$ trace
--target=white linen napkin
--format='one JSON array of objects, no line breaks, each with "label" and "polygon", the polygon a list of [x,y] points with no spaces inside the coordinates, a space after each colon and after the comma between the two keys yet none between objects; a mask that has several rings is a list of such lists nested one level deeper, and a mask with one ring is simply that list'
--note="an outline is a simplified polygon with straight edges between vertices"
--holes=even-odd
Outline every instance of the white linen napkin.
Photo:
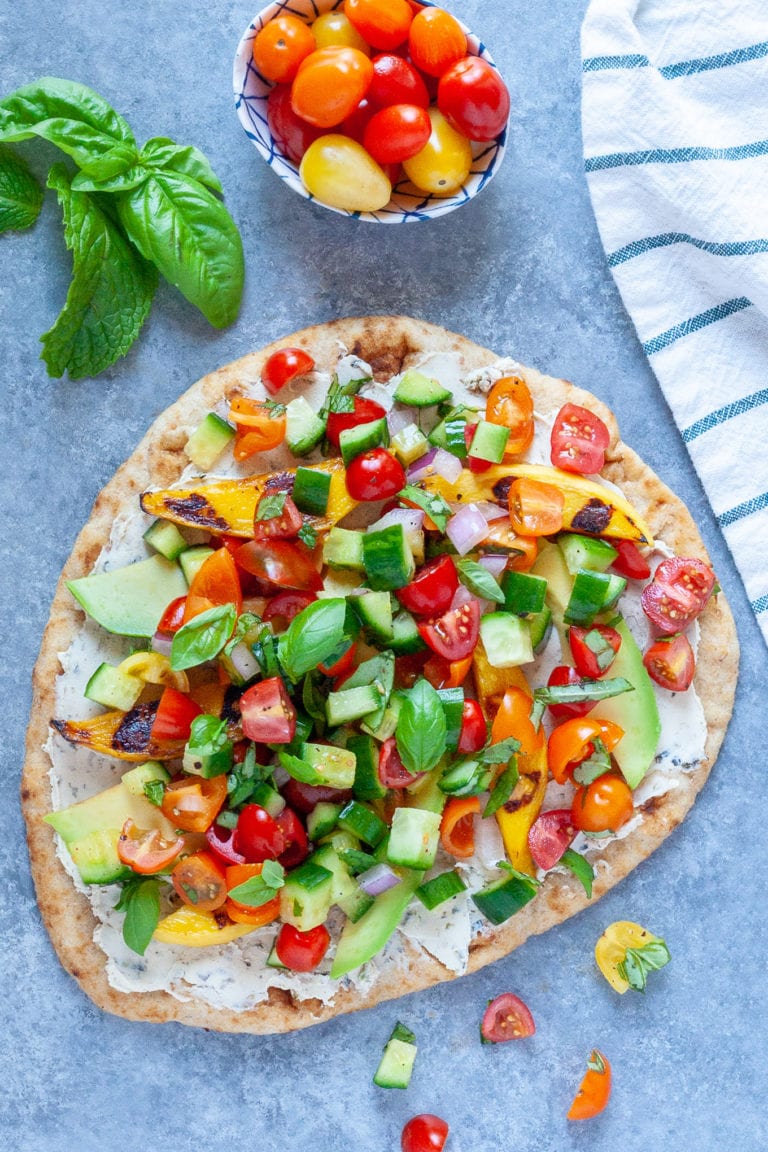
[{"label": "white linen napkin", "polygon": [[614,278],[734,556],[763,635],[768,643],[768,0],[592,0],[582,26],[582,122],[587,178],[600,234]]}]

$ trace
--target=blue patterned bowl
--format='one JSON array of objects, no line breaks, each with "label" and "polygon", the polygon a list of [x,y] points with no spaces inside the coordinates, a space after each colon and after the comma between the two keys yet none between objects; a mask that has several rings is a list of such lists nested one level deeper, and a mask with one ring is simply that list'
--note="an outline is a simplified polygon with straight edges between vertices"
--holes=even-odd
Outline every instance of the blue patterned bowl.
[{"label": "blue patterned bowl", "polygon": [[[321,14],[339,8],[344,0],[275,0],[254,17],[241,39],[235,56],[233,78],[236,109],[244,131],[273,171],[290,187],[305,199],[315,200],[300,181],[298,166],[278,151],[269,130],[267,120],[267,98],[273,85],[259,74],[253,63],[252,46],[255,36],[271,20],[286,11],[310,21]],[[326,208],[339,214],[377,223],[396,224],[427,220],[450,212],[471,200],[487,185],[500,166],[504,154],[507,128],[493,142],[473,143],[473,163],[469,177],[460,190],[450,196],[439,196],[421,191],[404,178],[394,187],[392,198],[384,208],[375,212],[348,212],[316,201]],[[462,24],[467,35],[470,54],[479,55],[490,64],[494,63],[486,47]],[[423,6],[436,6],[428,0],[422,0]]]}]

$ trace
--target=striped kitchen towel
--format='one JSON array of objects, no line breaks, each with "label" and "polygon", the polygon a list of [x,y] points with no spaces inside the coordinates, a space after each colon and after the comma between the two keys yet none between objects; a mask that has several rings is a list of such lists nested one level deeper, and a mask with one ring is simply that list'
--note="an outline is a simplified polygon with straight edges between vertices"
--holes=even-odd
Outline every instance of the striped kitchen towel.
[{"label": "striped kitchen towel", "polygon": [[733,554],[764,637],[768,643],[768,0],[592,0],[582,28],[583,88],[582,118],[586,172],[598,227],[613,275]]}]

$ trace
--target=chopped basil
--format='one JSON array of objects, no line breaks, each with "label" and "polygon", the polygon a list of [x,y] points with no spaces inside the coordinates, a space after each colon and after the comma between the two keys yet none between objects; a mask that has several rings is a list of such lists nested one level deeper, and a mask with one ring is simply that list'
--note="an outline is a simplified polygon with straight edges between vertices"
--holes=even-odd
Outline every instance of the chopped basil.
[{"label": "chopped basil", "polygon": [[256,516],[256,520],[261,521],[268,521],[272,519],[278,518],[283,514],[287,496],[286,492],[280,492],[265,496],[259,502]]},{"label": "chopped basil", "polygon": [[337,851],[339,856],[347,867],[352,875],[356,875],[365,871],[376,863],[375,858],[367,853],[356,849],[350,849],[348,848]]},{"label": "chopped basil", "polygon": [[587,1066],[589,1070],[602,1074],[606,1073],[606,1068],[605,1061],[601,1054],[598,1050],[593,1050],[590,1056]]},{"label": "chopped basil", "polygon": [[214,607],[196,616],[175,633],[172,643],[170,661],[171,667],[175,672],[196,666],[216,657],[230,638],[234,629],[236,620],[236,609],[232,603]]},{"label": "chopped basil", "polygon": [[505,596],[496,580],[487,569],[477,562],[470,559],[462,558],[455,561],[461,582],[472,592],[481,598],[502,604],[505,600]]},{"label": "chopped basil", "polygon": [[298,537],[309,549],[314,549],[317,543],[317,531],[309,524],[304,524],[298,531]]},{"label": "chopped basil", "polygon": [[285,882],[285,872],[283,868],[276,860],[266,860],[263,865],[261,873],[232,888],[229,892],[230,897],[240,903],[252,907],[260,907],[272,900]]},{"label": "chopped basil", "polygon": [[396,736],[397,748],[404,765],[411,772],[416,773],[430,770],[437,764],[445,751],[447,732],[445,715],[440,698],[436,691],[426,679],[422,678],[409,690],[401,693],[403,704],[397,720]]},{"label": "chopped basil", "polygon": [[123,925],[123,939],[129,949],[143,956],[149,944],[160,919],[160,904],[159,893],[160,881],[154,878],[136,877],[130,879],[124,886],[115,909],[126,913]]},{"label": "chopped basil", "polygon": [[490,796],[482,815],[484,819],[492,815],[509,800],[519,779],[519,775],[516,758],[513,757],[508,766],[500,775],[493,786]]},{"label": "chopped basil", "polygon": [[302,783],[315,786],[323,783],[323,778],[312,765],[298,757],[284,751],[279,751],[278,756],[281,766],[288,772],[291,777]]},{"label": "chopped basil", "polygon": [[398,499],[407,501],[418,506],[430,517],[441,532],[445,531],[447,523],[453,514],[450,506],[439,493],[431,493],[412,485],[406,485],[398,494]]},{"label": "chopped basil", "polygon": [[634,690],[634,686],[626,678],[618,677],[613,679],[601,680],[584,679],[580,683],[556,686],[541,687],[534,690],[534,700],[544,705],[576,703],[591,700],[604,700]]},{"label": "chopped basil", "polygon": [[587,859],[569,847],[558,862],[570,871],[583,885],[587,897],[591,899],[594,876],[594,869]]},{"label": "chopped basil", "polygon": [[614,661],[616,654],[614,648],[604,636],[598,628],[592,628],[583,636],[583,642],[596,658],[596,661],[601,671],[605,671]]},{"label": "chopped basil", "polygon": [[152,780],[146,782],[143,787],[144,794],[149,801],[157,807],[161,806],[165,791],[165,783],[161,780]]},{"label": "chopped basil", "polygon": [[235,829],[238,823],[238,814],[228,809],[219,813],[215,821],[216,825],[231,830]]},{"label": "chopped basil", "polygon": [[576,783],[586,786],[606,773],[611,769],[611,757],[600,737],[595,737],[592,742],[594,749],[592,754],[574,769],[573,776]]},{"label": "chopped basil", "polygon": [[534,691],[534,697],[530,713],[530,720],[536,732],[540,729],[542,719],[546,708],[546,704],[542,700],[537,698]]},{"label": "chopped basil", "polygon": [[520,747],[520,741],[513,737],[508,737],[483,749],[478,755],[483,764],[498,764],[508,762],[513,755],[519,751]]},{"label": "chopped basil", "polygon": [[[243,762],[234,765],[227,777],[228,803],[230,808],[236,808],[245,803],[253,793],[257,786],[271,775],[272,769],[268,766],[261,765],[256,761],[254,744],[250,743]],[[227,814],[222,812],[217,822],[222,823],[222,816]]]},{"label": "chopped basil", "polygon": [[279,659],[288,677],[295,682],[333,653],[347,636],[345,628],[347,602],[342,598],[329,598],[313,602],[296,615],[279,641]]}]

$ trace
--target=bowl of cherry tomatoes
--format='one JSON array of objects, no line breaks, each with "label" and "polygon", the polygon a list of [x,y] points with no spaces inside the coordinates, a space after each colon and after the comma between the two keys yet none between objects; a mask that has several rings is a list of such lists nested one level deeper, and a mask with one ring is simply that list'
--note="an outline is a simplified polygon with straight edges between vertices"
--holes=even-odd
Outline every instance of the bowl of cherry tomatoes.
[{"label": "bowl of cherry tomatoes", "polygon": [[448,213],[475,197],[497,172],[504,154],[510,103],[508,90],[483,42],[446,10],[429,0],[294,0],[289,9],[284,0],[274,0],[251,21],[237,48],[233,77],[237,113],[246,134],[275,173],[298,194],[342,214],[380,223],[416,222]]}]

